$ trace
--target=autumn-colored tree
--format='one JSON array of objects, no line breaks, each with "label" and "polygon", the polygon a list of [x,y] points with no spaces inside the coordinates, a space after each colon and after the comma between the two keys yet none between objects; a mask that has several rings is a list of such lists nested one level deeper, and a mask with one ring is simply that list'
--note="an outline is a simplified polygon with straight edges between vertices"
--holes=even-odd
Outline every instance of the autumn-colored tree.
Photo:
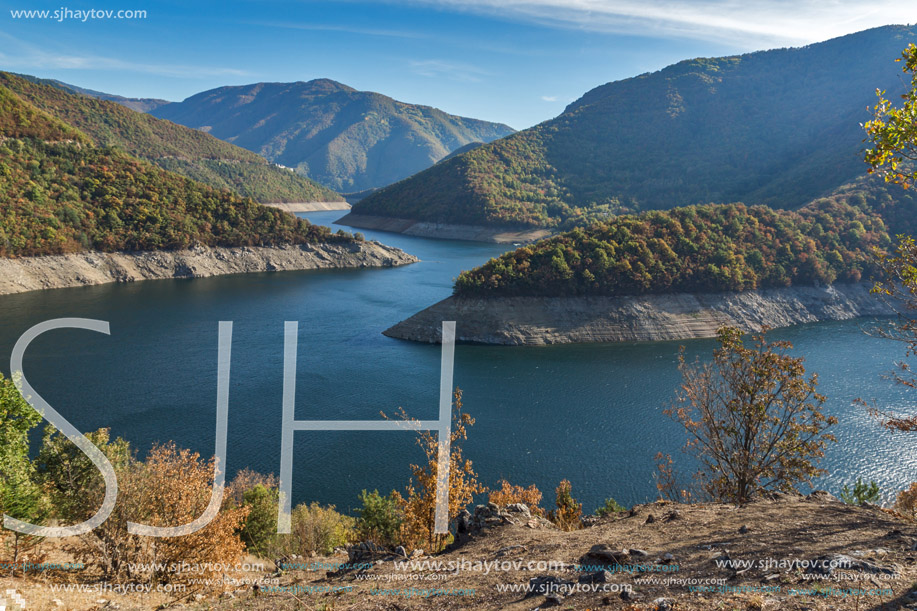
[{"label": "autumn-colored tree", "polygon": [[712,363],[686,363],[683,348],[678,360],[683,382],[675,404],[664,412],[684,426],[688,434],[685,450],[695,455],[701,464],[699,480],[705,492],[715,499],[742,504],[749,501],[758,490],[790,491],[797,484],[824,473],[817,465],[827,443],[836,439],[825,430],[837,422],[836,418],[823,415],[821,408],[826,398],[816,392],[817,374],[807,378],[802,358],[788,356],[792,344],[784,341],[768,343],[763,333],[753,337],[754,346],[746,347],[741,330],[724,326],[717,335],[720,346],[714,353]]},{"label": "autumn-colored tree", "polygon": [[[167,538],[138,536],[127,532],[127,523],[132,522],[154,526],[178,526],[190,523],[203,514],[209,503],[214,475],[213,460],[204,460],[197,454],[176,447],[174,443],[154,447],[144,463],[133,458],[128,443],[121,439],[111,441],[107,428],[86,435],[110,460],[118,477],[119,493],[113,512],[100,526],[80,537],[69,549],[80,560],[96,565],[108,579],[142,579],[147,582],[188,584],[191,579],[211,580],[214,588],[218,588],[225,568],[240,561],[244,546],[238,534],[249,509],[227,503],[207,526],[192,534]],[[92,515],[101,504],[104,490],[101,476],[86,456],[67,439],[49,427],[37,461],[43,482],[49,489],[58,518],[65,523],[80,522]]]},{"label": "autumn-colored tree", "polygon": [[[412,477],[403,495],[397,492],[392,493],[403,511],[401,531],[402,544],[408,547],[421,548],[431,551],[438,551],[444,547],[448,535],[434,533],[438,455],[439,446],[436,434],[429,431],[419,431],[417,442],[426,455],[426,465],[411,465]],[[485,491],[472,467],[472,462],[463,457],[462,443],[467,439],[467,431],[475,422],[469,414],[463,412],[461,389],[455,388],[453,399],[450,463],[448,488],[449,500],[448,516],[450,524],[466,506],[472,502],[474,495]],[[405,421],[416,421],[400,409],[397,415]]]},{"label": "autumn-colored tree", "polygon": [[562,530],[569,531],[576,530],[582,527],[582,504],[576,501],[572,496],[572,485],[568,480],[564,479],[560,483],[556,489],[556,509],[548,512],[548,519]]},{"label": "autumn-colored tree", "polygon": [[899,492],[893,507],[895,511],[913,520],[917,520],[917,482],[914,482],[906,489]]},{"label": "autumn-colored tree", "polygon": [[873,110],[873,119],[864,124],[867,137],[873,147],[866,150],[865,160],[870,166],[868,172],[882,176],[886,182],[899,184],[906,189],[912,187],[917,179],[917,169],[913,166],[917,158],[917,46],[911,42],[896,61],[903,62],[903,71],[910,75],[910,89],[902,95],[903,103],[899,108],[891,101],[885,98],[885,91],[877,90],[878,101]]},{"label": "autumn-colored tree", "polygon": [[[917,46],[911,42],[896,61],[903,62],[903,71],[910,76],[910,89],[902,95],[903,103],[899,108],[884,97],[885,91],[877,91],[879,101],[873,109],[874,117],[864,125],[868,139],[874,147],[867,150],[865,159],[870,167],[868,171],[883,176],[886,182],[896,183],[907,189],[914,186],[917,175],[917,76]],[[905,312],[900,315],[898,323],[879,329],[879,335],[906,343],[908,357],[917,354],[917,321],[905,313],[917,310],[917,245],[912,237],[900,234],[893,253],[878,253],[885,278],[876,283],[873,292],[903,305]],[[917,431],[917,416],[901,416],[888,414],[873,408],[872,413],[882,420],[884,425],[892,430]],[[893,376],[896,382],[917,389],[917,383],[908,364],[898,363],[899,370]]]},{"label": "autumn-colored tree", "polygon": [[489,502],[493,503],[501,507],[505,507],[512,504],[522,503],[526,505],[534,515],[545,516],[545,511],[540,506],[543,495],[534,484],[524,488],[522,486],[509,484],[511,483],[504,479],[500,481],[500,488],[491,490],[488,497]]},{"label": "autumn-colored tree", "polygon": [[[154,447],[147,459],[134,473],[137,481],[136,491],[126,499],[135,514],[145,518],[134,521],[155,526],[178,526],[190,523],[203,514],[210,500],[214,476],[214,459],[204,460],[197,454],[171,443]],[[165,570],[153,568],[148,576],[152,581],[167,583],[188,583],[190,579],[210,579],[215,584],[224,577],[225,569],[241,561],[244,545],[237,534],[249,511],[248,507],[221,509],[211,522],[196,532],[178,537],[144,538],[146,560],[152,567],[165,565]]]}]

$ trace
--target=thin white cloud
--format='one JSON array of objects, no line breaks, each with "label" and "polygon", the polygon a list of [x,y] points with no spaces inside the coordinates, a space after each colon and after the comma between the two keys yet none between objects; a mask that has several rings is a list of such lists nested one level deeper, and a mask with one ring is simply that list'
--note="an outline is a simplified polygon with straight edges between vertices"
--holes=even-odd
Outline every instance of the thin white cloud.
[{"label": "thin white cloud", "polygon": [[0,37],[15,48],[10,52],[0,52],[0,62],[4,69],[20,70],[49,69],[96,70],[109,70],[131,72],[183,78],[194,78],[220,76],[249,76],[248,72],[231,68],[203,66],[132,62],[110,57],[50,51],[22,41],[8,34],[0,32]]},{"label": "thin white cloud", "polygon": [[796,45],[820,41],[852,32],[892,23],[917,22],[917,3],[912,0],[876,0],[867,3],[857,0],[698,0],[407,0],[412,3],[449,10],[467,11],[550,26],[623,34],[682,37],[718,41],[745,47],[763,45]]},{"label": "thin white cloud", "polygon": [[356,26],[332,24],[312,23],[274,22],[247,22],[253,25],[310,31],[322,31],[348,33],[352,34],[407,39],[428,39],[432,37],[428,33],[414,31],[372,28],[367,28]]},{"label": "thin white cloud", "polygon": [[11,56],[0,52],[0,63],[11,69],[62,69],[85,70],[110,70],[132,72],[184,78],[192,78],[216,76],[250,76],[246,71],[228,68],[166,64],[152,64],[129,62],[113,58],[91,56],[45,54],[25,56]]},{"label": "thin white cloud", "polygon": [[422,61],[413,61],[409,62],[410,69],[417,75],[430,78],[446,78],[453,80],[468,82],[480,82],[482,76],[492,76],[493,73],[469,64],[439,60],[424,60]]},{"label": "thin white cloud", "polygon": [[546,102],[556,102],[558,101],[558,97],[556,96],[541,96],[541,99]]}]

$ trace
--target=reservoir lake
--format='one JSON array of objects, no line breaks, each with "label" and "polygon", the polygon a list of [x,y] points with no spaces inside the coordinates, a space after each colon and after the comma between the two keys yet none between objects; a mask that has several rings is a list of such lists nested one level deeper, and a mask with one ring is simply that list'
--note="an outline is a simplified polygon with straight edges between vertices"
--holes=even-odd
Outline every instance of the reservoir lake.
[{"label": "reservoir lake", "polygon": [[[25,358],[25,374],[38,393],[82,431],[108,426],[144,456],[154,443],[172,441],[208,456],[214,452],[218,321],[233,321],[228,450],[228,476],[243,467],[277,474],[280,462],[284,320],[299,320],[296,419],[375,419],[400,407],[419,420],[436,418],[441,347],[390,339],[380,332],[450,294],[455,276],[511,248],[507,245],[435,240],[365,230],[364,235],[421,257],[421,263],[390,269],[305,271],[117,284],[0,296],[0,370],[8,376],[10,352],[17,338],[32,325],[54,318],[79,317],[110,321],[111,336],[76,330],[51,331],[33,342]],[[463,389],[465,410],[476,419],[464,448],[485,485],[494,487],[502,477],[524,486],[535,483],[544,494],[544,506],[552,506],[556,484],[566,477],[588,513],[610,496],[626,506],[655,499],[654,455],[661,450],[687,468],[690,464],[680,451],[686,434],[661,411],[673,402],[680,378],[677,368],[678,347],[685,344],[689,359],[709,357],[716,344],[712,339],[676,342],[520,347],[458,345],[455,354],[455,384]],[[917,406],[917,392],[883,379],[904,356],[904,345],[866,335],[869,319],[806,325],[773,331],[769,338],[790,340],[810,371],[820,375],[819,391],[827,396],[826,411],[840,419],[823,465],[831,472],[815,484],[834,493],[860,476],[879,482],[885,499],[917,478],[916,437],[883,430],[853,399],[862,398],[890,411],[912,413]],[[357,507],[360,489],[403,490],[410,474],[409,464],[424,460],[413,432],[295,432],[293,502],[316,501],[349,511]],[[315,223],[333,226],[342,211],[300,214]]]}]

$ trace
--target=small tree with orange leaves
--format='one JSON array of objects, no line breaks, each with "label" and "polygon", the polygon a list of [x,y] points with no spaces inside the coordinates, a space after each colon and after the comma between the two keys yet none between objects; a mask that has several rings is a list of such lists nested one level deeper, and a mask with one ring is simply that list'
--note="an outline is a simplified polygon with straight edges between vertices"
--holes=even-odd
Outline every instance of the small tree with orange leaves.
[{"label": "small tree with orange leaves", "polygon": [[[440,551],[444,546],[448,535],[434,533],[434,523],[436,500],[437,465],[439,448],[437,436],[429,431],[419,431],[417,442],[426,455],[426,465],[411,465],[412,477],[403,495],[395,491],[393,496],[402,509],[401,541],[406,547]],[[472,502],[475,494],[481,493],[485,490],[478,480],[471,461],[464,458],[461,443],[467,439],[467,431],[474,423],[474,419],[462,410],[462,389],[456,388],[453,399],[450,463],[448,488],[449,496],[449,508],[448,515],[450,524],[466,506]],[[402,408],[396,413],[402,420],[416,422],[416,418],[409,418]]]},{"label": "small tree with orange leaves", "polygon": [[548,519],[561,529],[567,531],[577,530],[582,527],[582,504],[576,501],[572,496],[572,485],[568,480],[564,479],[560,483],[556,489],[556,509],[549,512]]},{"label": "small tree with orange leaves", "polygon": [[678,360],[684,381],[676,404],[664,412],[684,426],[688,436],[686,451],[693,453],[702,464],[699,479],[705,492],[717,500],[744,504],[759,490],[790,491],[797,483],[825,473],[815,465],[823,455],[827,443],[836,439],[824,430],[836,423],[837,418],[825,416],[821,410],[826,398],[816,392],[817,376],[807,377],[802,358],[794,358],[785,353],[793,346],[783,341],[768,343],[763,334],[754,337],[754,346],[744,346],[742,331],[725,326],[718,331],[719,348],[714,351],[713,363],[687,364],[683,351]]},{"label": "small tree with orange leaves", "polygon": [[914,482],[906,489],[899,492],[896,498],[893,508],[899,513],[912,520],[917,520],[917,482]]},{"label": "small tree with orange leaves", "polygon": [[674,461],[671,455],[658,452],[654,458],[656,465],[656,470],[653,475],[660,500],[689,503],[693,496],[691,491],[687,488],[680,485],[678,475],[674,465]]},{"label": "small tree with orange leaves", "polygon": [[[140,482],[137,495],[131,499],[140,515],[146,516],[146,523],[152,526],[177,526],[190,523],[203,514],[210,501],[214,470],[214,459],[202,460],[199,454],[186,449],[178,449],[173,443],[154,447],[147,460],[137,474]],[[241,562],[244,546],[238,533],[249,511],[248,507],[223,508],[210,523],[197,532],[177,537],[147,538],[145,547],[149,565],[154,566],[166,566],[165,570],[155,569],[150,572],[149,578],[154,582],[187,583],[189,579],[209,579],[216,583],[224,576],[224,567]],[[191,564],[191,573],[183,569]]]},{"label": "small tree with orange leaves", "polygon": [[[167,538],[141,536],[128,533],[127,523],[132,522],[154,526],[179,526],[190,523],[203,514],[210,501],[214,470],[213,460],[202,460],[198,454],[176,448],[174,443],[154,447],[145,463],[133,458],[128,442],[121,439],[110,441],[107,428],[86,435],[111,461],[118,477],[119,493],[113,512],[99,527],[81,536],[67,547],[78,559],[99,567],[106,578],[113,580],[141,580],[151,583],[190,583],[191,579],[209,580],[217,588],[225,566],[240,562],[244,546],[237,533],[249,509],[227,502],[212,521],[202,529],[189,535]],[[59,519],[66,524],[81,521],[95,512],[100,504],[104,491],[101,475],[84,453],[59,433],[49,430],[38,458],[44,484],[55,501]]]},{"label": "small tree with orange leaves", "polygon": [[521,503],[527,505],[533,515],[544,516],[546,512],[540,506],[543,495],[534,484],[526,488],[518,485],[513,485],[504,479],[499,482],[501,486],[499,489],[491,490],[488,498],[489,502],[493,503],[501,507],[505,507],[512,504]]}]

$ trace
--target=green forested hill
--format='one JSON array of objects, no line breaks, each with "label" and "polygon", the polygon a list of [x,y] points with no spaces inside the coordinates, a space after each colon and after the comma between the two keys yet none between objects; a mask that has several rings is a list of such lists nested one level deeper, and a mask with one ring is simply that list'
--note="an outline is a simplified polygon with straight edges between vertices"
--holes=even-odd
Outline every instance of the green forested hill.
[{"label": "green forested hill", "polygon": [[[861,194],[822,199],[795,211],[776,210],[765,206],[747,207],[741,204],[709,204],[620,216],[583,228],[578,228],[513,251],[459,276],[455,288],[456,295],[549,296],[599,295],[634,295],[652,293],[741,291],[763,288],[857,282],[874,273],[876,261],[871,249],[890,245],[889,231],[883,219],[866,205]],[[912,216],[917,208],[910,206]]]},{"label": "green forested hill", "polygon": [[91,138],[0,86],[0,256],[27,256],[95,250],[105,251],[175,249],[197,244],[225,246],[315,242],[333,240],[352,241],[349,235],[331,235],[327,228],[314,226],[299,218],[240,197],[227,190],[217,190],[132,157],[117,148],[94,146]]},{"label": "green forested hill", "polygon": [[151,114],[205,131],[217,137],[260,154],[272,161],[292,168],[322,184],[341,192],[356,192],[387,185],[429,167],[456,149],[475,141],[491,141],[513,132],[509,126],[451,115],[431,107],[403,103],[377,93],[359,91],[327,78],[308,82],[266,83],[220,88],[200,93],[185,100],[156,108]]},{"label": "green forested hill", "polygon": [[609,213],[739,201],[792,209],[828,194],[864,173],[862,122],[870,116],[866,108],[875,102],[875,88],[887,89],[890,96],[904,89],[896,59],[907,43],[917,38],[913,27],[886,26],[799,48],[767,51],[739,56],[685,61],[659,71],[604,85],[587,93],[555,119],[469,151],[367,197],[352,208],[355,214],[391,216],[424,221],[486,225],[562,227],[588,222]]},{"label": "green forested hill", "polygon": [[138,112],[148,112],[154,108],[170,103],[168,100],[153,98],[131,98],[89,89],[70,84],[54,79],[46,79],[24,74],[15,73],[15,75],[35,83],[47,85],[62,89],[70,92],[104,100],[112,101]]},{"label": "green forested hill", "polygon": [[0,86],[0,134],[6,138],[34,138],[54,142],[68,140],[83,143],[89,143],[88,137],[78,130],[26,103],[8,89]]},{"label": "green forested hill", "polygon": [[61,87],[43,84],[8,73],[0,72],[0,86],[10,90],[36,107],[80,130],[99,146],[117,146],[132,155],[152,162],[161,167],[218,188],[231,189],[240,195],[265,202],[339,201],[339,195],[288,170],[274,166],[258,155],[195,130],[128,109],[118,103],[69,92]]}]

